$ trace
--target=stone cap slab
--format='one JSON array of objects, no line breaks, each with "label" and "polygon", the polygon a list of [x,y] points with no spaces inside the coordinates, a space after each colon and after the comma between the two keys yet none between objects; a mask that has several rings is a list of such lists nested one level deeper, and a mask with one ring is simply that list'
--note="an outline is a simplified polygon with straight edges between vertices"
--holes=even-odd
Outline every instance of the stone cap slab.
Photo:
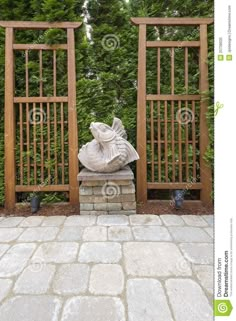
[{"label": "stone cap slab", "polygon": [[129,166],[125,166],[124,168],[116,172],[109,173],[105,173],[93,172],[85,168],[81,170],[82,171],[78,174],[77,179],[79,181],[89,181],[116,180],[132,180],[134,179],[134,175],[132,171]]}]

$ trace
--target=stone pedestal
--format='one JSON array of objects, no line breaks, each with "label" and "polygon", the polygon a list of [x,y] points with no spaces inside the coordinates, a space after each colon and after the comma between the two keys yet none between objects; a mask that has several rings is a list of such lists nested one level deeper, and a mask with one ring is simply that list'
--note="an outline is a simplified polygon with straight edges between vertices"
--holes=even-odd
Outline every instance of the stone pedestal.
[{"label": "stone pedestal", "polygon": [[134,176],[129,166],[127,166],[119,171],[112,173],[100,173],[94,172],[84,169],[79,173],[78,180],[80,184],[79,188],[80,202],[80,214],[127,214],[125,215],[136,214],[136,209],[135,186],[133,182]]}]

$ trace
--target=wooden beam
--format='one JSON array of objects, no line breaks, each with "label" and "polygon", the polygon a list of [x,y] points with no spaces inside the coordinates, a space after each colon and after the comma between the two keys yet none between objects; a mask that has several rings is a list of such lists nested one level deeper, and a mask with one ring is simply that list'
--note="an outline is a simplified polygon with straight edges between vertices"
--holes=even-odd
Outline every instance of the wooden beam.
[{"label": "wooden beam", "polygon": [[137,151],[140,158],[137,162],[137,201],[146,203],[147,199],[147,169],[146,140],[146,25],[139,25],[139,38],[138,61],[138,81],[137,114]]},{"label": "wooden beam", "polygon": [[44,186],[43,183],[41,187],[41,185],[17,185],[16,188],[16,192],[41,192],[39,191],[46,192],[60,192],[69,191],[69,185],[56,185]]},{"label": "wooden beam", "polygon": [[82,24],[82,22],[48,22],[42,21],[44,22],[38,21],[0,21],[0,27],[12,28],[19,29],[40,29],[59,28],[64,29],[71,28],[75,28],[73,29],[79,28]]},{"label": "wooden beam", "polygon": [[14,97],[14,103],[32,103],[34,102],[39,103],[56,102],[68,102],[68,97],[63,96],[61,96],[56,97]]},{"label": "wooden beam", "polygon": [[135,18],[131,18],[131,22],[135,25],[139,25],[143,24],[148,25],[163,25],[167,26],[169,25],[182,26],[187,25],[185,26],[192,25],[211,24],[214,22],[214,18],[197,18],[189,17],[183,18],[179,17],[171,18],[150,18],[142,17],[139,17]]},{"label": "wooden beam", "polygon": [[179,48],[184,47],[200,47],[200,41],[147,41],[146,44],[147,47],[150,48],[156,48],[160,47],[171,48],[175,47]]},{"label": "wooden beam", "polygon": [[146,100],[163,101],[167,100],[171,101],[176,100],[174,101],[179,101],[183,100],[188,101],[194,101],[201,100],[201,95],[147,95],[146,98]]},{"label": "wooden beam", "polygon": [[68,96],[69,100],[68,101],[68,111],[69,133],[69,174],[70,196],[70,203],[73,205],[78,205],[79,201],[79,191],[78,187],[77,176],[79,171],[78,164],[78,132],[77,121],[76,98],[76,75],[75,54],[74,33],[74,29],[67,29],[68,47]]},{"label": "wooden beam", "polygon": [[208,56],[207,28],[207,25],[200,25],[200,42],[201,42],[199,62],[200,64],[200,92],[202,96],[200,107],[200,176],[203,187],[201,194],[201,201],[206,205],[212,203],[211,195],[212,191],[212,179],[211,168],[207,164],[204,158],[206,152],[209,145],[209,138],[207,122],[206,115],[208,108],[208,104],[207,93],[209,89],[208,76],[208,66],[207,62]]},{"label": "wooden beam", "polygon": [[13,44],[13,49],[18,50],[53,50],[62,49],[66,50],[67,48],[67,44],[58,44],[54,45],[38,44]]},{"label": "wooden beam", "polygon": [[16,174],[15,163],[15,114],[13,98],[14,94],[14,62],[13,47],[14,35],[13,28],[6,28],[5,53],[5,111],[4,115],[5,119],[5,175],[5,208],[8,210],[13,210],[15,206],[16,199],[15,192]]},{"label": "wooden beam", "polygon": [[148,183],[147,185],[148,189],[187,189],[191,190],[196,189],[202,189],[203,185],[200,183],[185,182],[183,183],[176,182],[174,183]]}]

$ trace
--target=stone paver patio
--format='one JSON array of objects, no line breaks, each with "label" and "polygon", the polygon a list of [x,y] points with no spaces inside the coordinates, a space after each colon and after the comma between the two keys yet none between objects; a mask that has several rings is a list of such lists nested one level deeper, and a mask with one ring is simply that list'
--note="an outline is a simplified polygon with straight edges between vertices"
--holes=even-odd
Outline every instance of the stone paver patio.
[{"label": "stone paver patio", "polygon": [[212,303],[213,295],[213,216],[183,216],[169,215],[157,216],[151,215],[113,216],[90,216],[18,217],[0,218],[0,321],[168,321],[213,321]]}]

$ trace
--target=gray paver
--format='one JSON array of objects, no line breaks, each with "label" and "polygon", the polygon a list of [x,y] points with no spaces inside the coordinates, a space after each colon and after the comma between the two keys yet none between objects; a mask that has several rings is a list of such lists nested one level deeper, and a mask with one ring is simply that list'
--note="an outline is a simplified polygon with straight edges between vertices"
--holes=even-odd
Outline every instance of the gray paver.
[{"label": "gray paver", "polygon": [[0,244],[0,259],[2,255],[9,249],[10,245],[6,244]]},{"label": "gray paver", "polygon": [[[124,244],[124,254],[126,271],[128,275],[135,276],[172,276],[174,275],[179,276],[183,275],[187,276],[192,274],[190,266],[184,258],[176,245],[172,243],[154,242],[130,242]],[[186,268],[182,269],[177,268],[180,261],[181,262],[184,262]]]},{"label": "gray paver", "polygon": [[165,321],[173,321],[164,291],[160,282],[154,279],[130,279],[127,283],[127,292],[128,314],[128,321],[148,321],[152,320]]},{"label": "gray paver", "polygon": [[194,215],[182,215],[182,219],[184,220],[187,225],[192,226],[199,227],[203,227],[208,225],[204,219],[200,216]]},{"label": "gray paver", "polygon": [[0,304],[3,299],[4,301],[4,299],[8,294],[12,285],[13,281],[9,279],[0,279]]},{"label": "gray paver", "polygon": [[166,285],[167,291],[169,298],[174,314],[176,321],[184,321],[182,320],[191,321],[213,321],[213,312],[208,302],[208,301],[201,288],[196,282],[190,279],[170,279],[166,281]]},{"label": "gray paver", "polygon": [[45,217],[44,222],[43,220],[42,226],[61,226],[64,222],[66,218],[66,216],[48,216],[50,217]]},{"label": "gray paver", "polygon": [[74,242],[53,242],[49,243],[45,243],[39,246],[32,259],[37,258],[41,258],[43,262],[50,263],[69,263],[75,261],[78,253],[79,245],[78,243]]},{"label": "gray paver", "polygon": [[214,237],[214,231],[212,227],[207,227],[203,229],[212,237],[213,239]]},{"label": "gray paver", "polygon": [[18,274],[23,270],[27,263],[30,257],[33,253],[36,247],[36,245],[32,243],[27,244],[21,243],[23,244],[18,244],[11,247],[5,255],[1,258],[0,263],[0,277],[9,277],[14,276]]},{"label": "gray paver", "polygon": [[24,230],[23,228],[1,228],[0,231],[0,242],[10,242],[16,240],[17,238]]},{"label": "gray paver", "polygon": [[94,215],[85,215],[79,216],[75,215],[77,216],[71,216],[67,218],[64,224],[66,226],[88,226],[95,225],[96,221],[96,216]]},{"label": "gray paver", "polygon": [[178,215],[170,215],[166,214],[168,215],[160,215],[161,219],[166,226],[183,226],[185,224],[182,218]]},{"label": "gray paver", "polygon": [[214,215],[204,215],[202,216],[205,221],[207,222],[209,226],[214,226]]},{"label": "gray paver", "polygon": [[205,288],[208,293],[213,294],[214,282],[214,281],[213,274],[214,276],[213,270],[213,266],[211,265],[195,265],[194,264],[193,269],[197,276],[203,288]]},{"label": "gray paver", "polygon": [[183,226],[185,227],[170,227],[168,228],[171,234],[176,242],[212,242],[212,238],[201,228],[197,227],[190,227]]},{"label": "gray paver", "polygon": [[130,224],[135,225],[162,225],[162,223],[159,217],[160,216],[154,215],[133,215],[131,216],[130,217]]},{"label": "gray paver", "polygon": [[121,246],[119,243],[111,242],[92,242],[88,243],[82,243],[79,255],[79,260],[80,262],[89,263],[116,263],[120,260],[122,255],[121,252]]},{"label": "gray paver", "polygon": [[44,219],[44,216],[31,216],[26,218],[20,223],[19,227],[36,227],[40,225]]},{"label": "gray paver", "polygon": [[108,228],[108,239],[112,241],[128,241],[133,240],[132,231],[131,233],[131,228],[128,226],[112,226]]},{"label": "gray paver", "polygon": [[180,248],[184,255],[186,259],[195,264],[213,264],[213,259],[214,261],[213,254],[213,244],[205,243],[182,243],[181,245],[180,243]]},{"label": "gray paver", "polygon": [[53,284],[53,289],[55,293],[62,295],[69,295],[69,294],[73,295],[80,294],[84,293],[87,289],[88,285],[89,273],[89,266],[85,264],[66,264],[60,266],[55,276]]},{"label": "gray paver", "polygon": [[129,220],[127,216],[123,215],[102,215],[98,217],[98,225],[110,226],[115,225],[127,225],[129,224]]},{"label": "gray paver", "polygon": [[5,227],[10,227],[10,228],[18,226],[20,223],[24,218],[25,217],[7,217],[0,221],[0,228]]},{"label": "gray paver", "polygon": [[43,264],[39,270],[35,270],[35,267],[30,265],[24,270],[17,280],[14,287],[13,292],[17,294],[43,294],[47,292],[55,272],[55,266],[53,265],[49,265]]},{"label": "gray paver", "polygon": [[24,232],[22,233],[18,239],[19,242],[40,242],[53,241],[56,237],[57,233],[58,235],[59,229],[56,227],[33,227],[31,228],[26,228]]},{"label": "gray paver", "polygon": [[62,241],[78,241],[82,240],[82,236],[83,234],[84,228],[80,226],[64,226],[60,231],[57,237],[57,240]]},{"label": "gray paver", "polygon": [[61,321],[125,321],[125,317],[124,306],[119,298],[103,297],[75,297],[68,300],[64,308],[62,317]]},{"label": "gray paver", "polygon": [[160,226],[136,226],[132,228],[132,229],[134,236],[135,239],[139,241],[171,241],[172,239],[166,227]]},{"label": "gray paver", "polygon": [[124,276],[123,271],[120,265],[114,264],[98,264],[93,267],[91,272],[89,290],[92,294],[113,295],[119,295],[123,291],[124,283]]},{"label": "gray paver", "polygon": [[106,241],[107,239],[107,228],[103,226],[90,226],[85,228],[83,236],[83,241]]},{"label": "gray paver", "polygon": [[59,321],[58,316],[59,318],[59,313],[62,305],[60,300],[58,298],[48,295],[43,296],[17,296],[10,299],[4,302],[4,303],[0,308],[1,321],[20,321],[18,320],[27,321]]}]

